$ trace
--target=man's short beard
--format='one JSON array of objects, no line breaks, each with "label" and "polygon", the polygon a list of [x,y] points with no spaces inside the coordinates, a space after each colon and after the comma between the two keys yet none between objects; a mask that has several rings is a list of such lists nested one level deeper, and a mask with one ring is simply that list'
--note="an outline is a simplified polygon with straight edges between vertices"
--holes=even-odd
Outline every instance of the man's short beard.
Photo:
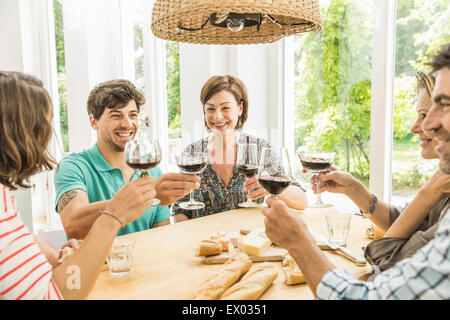
[{"label": "man's short beard", "polygon": [[124,147],[122,147],[114,143],[110,140],[109,143],[116,152],[124,152]]}]

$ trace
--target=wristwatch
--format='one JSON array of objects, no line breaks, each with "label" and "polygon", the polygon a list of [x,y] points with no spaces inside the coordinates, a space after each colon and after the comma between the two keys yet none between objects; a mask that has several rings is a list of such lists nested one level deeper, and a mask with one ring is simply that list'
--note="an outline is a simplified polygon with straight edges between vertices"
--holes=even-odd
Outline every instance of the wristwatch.
[{"label": "wristwatch", "polygon": [[360,210],[361,215],[362,213],[363,218],[371,218],[373,214],[374,210],[375,212],[375,207],[377,202],[377,198],[373,193],[372,196],[370,200],[370,206],[368,212],[365,212],[365,213]]}]

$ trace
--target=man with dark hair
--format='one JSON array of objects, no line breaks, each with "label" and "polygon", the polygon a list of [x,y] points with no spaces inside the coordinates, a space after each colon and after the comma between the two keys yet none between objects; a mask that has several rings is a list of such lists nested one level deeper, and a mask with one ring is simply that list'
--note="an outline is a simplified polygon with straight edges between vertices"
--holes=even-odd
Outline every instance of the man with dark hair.
[{"label": "man with dark hair", "polygon": [[[287,206],[281,201],[270,198],[266,201],[269,207],[262,209],[265,216],[266,233],[272,241],[287,249],[302,271],[311,289],[317,298],[322,299],[450,299],[450,215],[446,213],[436,232],[435,238],[424,247],[418,250],[415,255],[399,262],[391,268],[381,273],[371,282],[358,281],[344,270],[338,269],[324,256],[311,235],[305,222],[297,215],[289,213]],[[440,157],[440,169],[446,174],[450,174],[450,43],[443,50],[432,62],[433,71],[437,73],[436,84],[432,98],[433,104],[427,116],[422,125],[424,131],[439,142],[436,150]]]},{"label": "man with dark hair", "polygon": [[[97,133],[97,143],[91,148],[78,153],[71,154],[62,160],[55,175],[56,201],[56,209],[60,214],[62,223],[68,237],[80,239],[84,238],[97,218],[100,211],[103,211],[119,189],[129,182],[139,178],[140,174],[126,164],[124,157],[124,149],[127,142],[133,139],[138,129],[138,117],[140,108],[145,102],[145,98],[129,80],[112,80],[100,84],[92,90],[88,98],[87,107],[91,126]],[[119,230],[118,236],[159,226],[169,224],[170,212],[167,206],[189,193],[191,189],[198,189],[200,179],[196,176],[173,173],[162,174],[161,170],[156,167],[148,172],[155,180],[156,198],[161,201],[160,205],[154,205],[149,208],[136,220]]]}]

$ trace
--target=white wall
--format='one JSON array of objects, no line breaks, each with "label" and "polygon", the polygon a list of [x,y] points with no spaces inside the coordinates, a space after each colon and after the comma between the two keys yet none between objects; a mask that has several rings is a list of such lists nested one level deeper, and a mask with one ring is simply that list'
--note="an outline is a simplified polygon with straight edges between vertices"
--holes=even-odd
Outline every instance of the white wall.
[{"label": "white wall", "polygon": [[[20,2],[18,1],[0,0],[0,31],[0,43],[2,44],[2,48],[0,51],[0,70],[9,71],[24,71],[24,59],[22,51],[22,29],[20,15]],[[32,232],[33,228],[32,207],[31,194],[31,190],[20,190],[13,192],[16,202],[20,209],[21,214],[25,224]]]},{"label": "white wall", "polygon": [[[36,76],[42,80],[46,89],[47,89],[54,100],[55,96],[55,84],[50,77],[52,65],[49,60],[50,54],[48,49],[42,40],[48,33],[47,15],[43,14],[37,15],[36,12],[47,13],[47,1],[20,0],[16,1],[4,0],[0,0],[0,42],[2,45],[0,52],[0,70],[25,72]],[[48,201],[52,201],[46,197],[46,182],[49,178],[47,173],[42,173],[31,178],[32,189],[19,189],[13,193],[25,224],[33,232],[33,216],[47,216]],[[55,115],[55,129],[59,129],[59,116]],[[54,147],[52,143],[50,148]]]},{"label": "white wall", "polygon": [[20,11],[19,1],[0,0],[0,42],[1,46],[0,55],[0,70],[11,71],[23,70],[22,44],[20,40],[21,38]]}]

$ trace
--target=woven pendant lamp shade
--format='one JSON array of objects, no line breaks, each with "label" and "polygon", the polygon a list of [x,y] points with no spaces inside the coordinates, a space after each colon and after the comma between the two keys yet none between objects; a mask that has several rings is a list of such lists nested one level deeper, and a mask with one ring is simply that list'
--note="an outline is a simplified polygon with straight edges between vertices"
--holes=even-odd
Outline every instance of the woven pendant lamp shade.
[{"label": "woven pendant lamp shade", "polygon": [[[182,42],[202,44],[219,44],[223,45],[234,44],[253,44],[274,42],[285,36],[312,31],[318,32],[323,30],[323,22],[320,15],[318,0],[156,0],[153,8],[152,19],[152,30],[155,36],[162,39]],[[264,18],[259,26],[255,25],[244,27],[241,31],[235,32],[231,31],[226,27],[218,27],[211,24],[210,16],[215,13],[224,14],[230,13],[241,14],[262,14]]]}]

